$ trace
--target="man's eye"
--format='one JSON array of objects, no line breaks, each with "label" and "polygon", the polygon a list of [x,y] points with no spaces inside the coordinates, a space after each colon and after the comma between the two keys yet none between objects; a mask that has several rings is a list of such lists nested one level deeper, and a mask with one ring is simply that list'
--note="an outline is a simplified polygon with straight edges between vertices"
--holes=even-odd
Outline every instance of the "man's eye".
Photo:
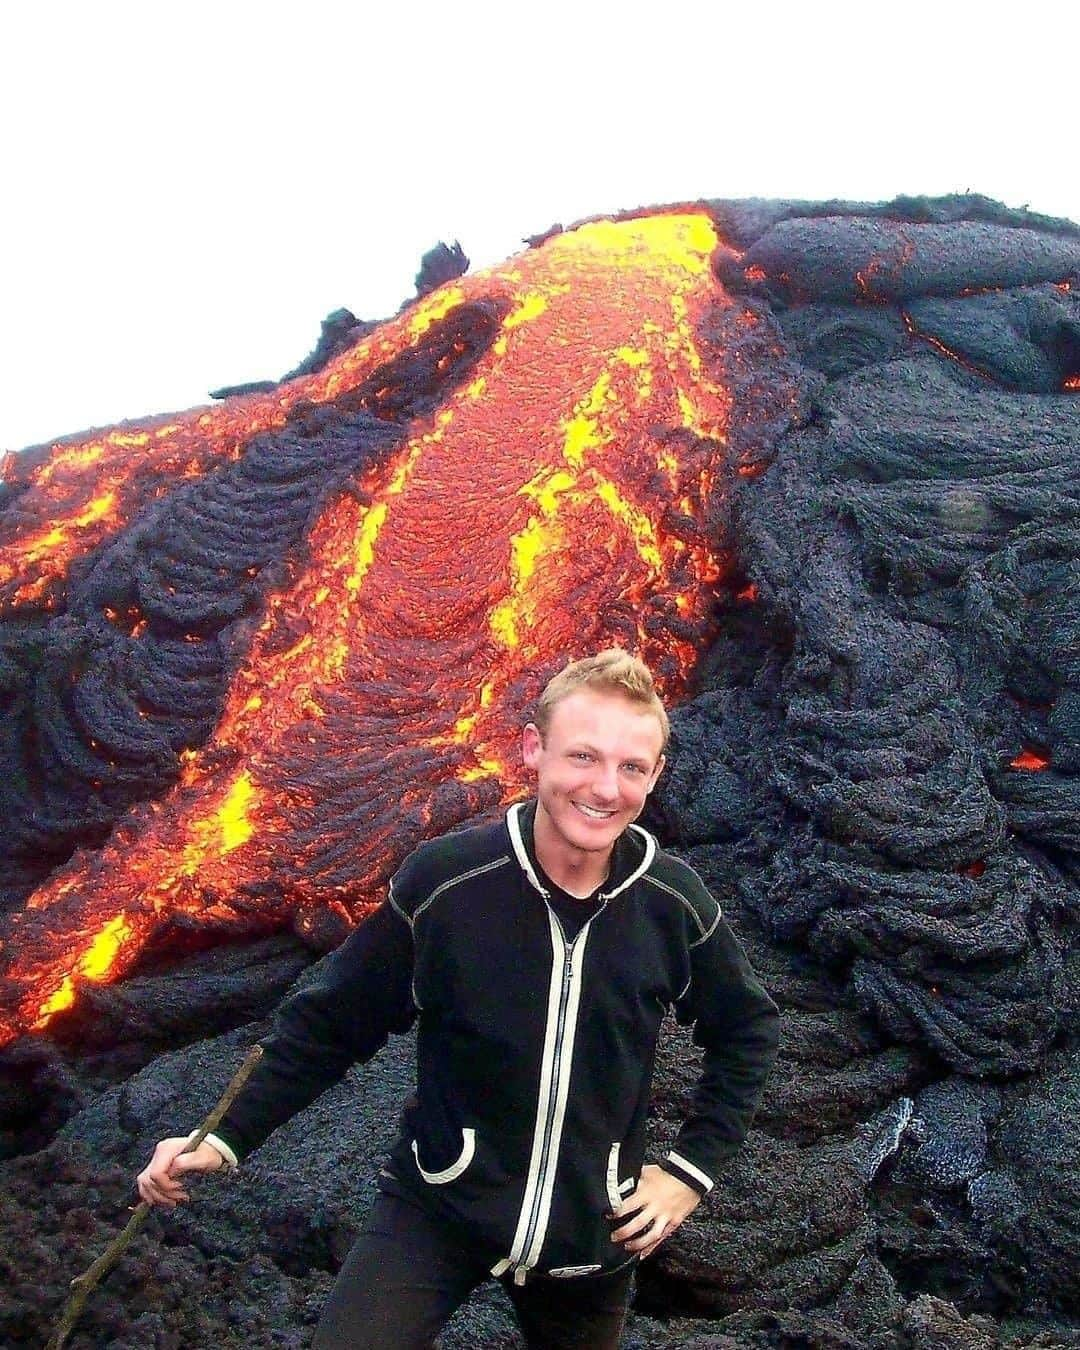
[{"label": "man's eye", "polygon": [[633,763],[628,763],[623,767],[630,772],[636,774],[644,774],[645,770],[641,765]]}]

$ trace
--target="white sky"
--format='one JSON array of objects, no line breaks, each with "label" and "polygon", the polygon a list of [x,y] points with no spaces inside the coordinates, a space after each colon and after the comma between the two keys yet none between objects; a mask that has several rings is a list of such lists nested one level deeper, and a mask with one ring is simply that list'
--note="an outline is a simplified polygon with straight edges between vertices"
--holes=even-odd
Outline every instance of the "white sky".
[{"label": "white sky", "polygon": [[410,295],[420,255],[439,238],[459,238],[477,269],[516,252],[522,237],[596,212],[703,196],[886,199],[898,194],[972,190],[1080,222],[1074,64],[1080,6],[1039,0],[1005,8],[954,0],[728,6],[719,1],[634,5],[628,0],[424,4],[421,0],[185,3],[37,3],[4,6],[0,35],[0,452],[89,427],[204,402],[209,388],[284,373],[312,348],[323,315],[343,305],[360,317],[384,317]]}]

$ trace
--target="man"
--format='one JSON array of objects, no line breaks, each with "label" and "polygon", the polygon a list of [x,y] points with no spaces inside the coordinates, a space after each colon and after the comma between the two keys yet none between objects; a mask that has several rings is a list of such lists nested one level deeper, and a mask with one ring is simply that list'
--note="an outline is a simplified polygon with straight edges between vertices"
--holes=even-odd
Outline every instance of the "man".
[{"label": "man", "polygon": [[[257,1070],[215,1134],[188,1155],[182,1137],[161,1141],[137,1184],[144,1200],[169,1206],[186,1199],[183,1174],[235,1165],[277,1126],[418,1018],[418,1091],[406,1106],[369,1223],[344,1264],[315,1337],[315,1347],[427,1347],[471,1290],[492,1274],[506,1285],[530,1347],[617,1347],[636,1261],[652,1252],[693,1211],[748,1130],[776,1044],[778,1015],[700,878],[634,824],[663,768],[668,722],[646,666],[623,651],[611,650],[568,666],[548,684],[523,735],[523,758],[536,777],[536,800],[512,807],[504,820],[425,842],[392,878],[388,899],[325,963],[319,979],[283,1005]],[[706,1051],[690,1117],[660,1164],[644,1163],[645,1124],[659,1025],[670,1008]]]}]

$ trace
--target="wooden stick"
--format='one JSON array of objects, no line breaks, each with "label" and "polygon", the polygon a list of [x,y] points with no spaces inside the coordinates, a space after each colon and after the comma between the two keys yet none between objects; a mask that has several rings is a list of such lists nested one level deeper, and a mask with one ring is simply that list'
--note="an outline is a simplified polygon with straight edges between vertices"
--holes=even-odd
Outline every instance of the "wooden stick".
[{"label": "wooden stick", "polygon": [[[85,1272],[70,1281],[74,1292],[70,1297],[46,1350],[61,1350],[73,1328],[91,1291],[107,1275],[144,1223],[152,1207],[147,1201],[141,1201],[134,1209],[130,1219],[123,1230]],[[244,1085],[263,1053],[261,1045],[255,1045],[249,1052],[217,1103],[205,1119],[181,1153],[191,1152],[198,1148],[208,1134],[214,1131]]]}]

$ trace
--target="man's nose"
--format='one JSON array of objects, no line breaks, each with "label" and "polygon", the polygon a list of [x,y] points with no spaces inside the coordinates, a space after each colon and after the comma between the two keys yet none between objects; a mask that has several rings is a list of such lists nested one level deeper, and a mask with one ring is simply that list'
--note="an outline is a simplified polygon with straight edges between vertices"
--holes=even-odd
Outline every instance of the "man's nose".
[{"label": "man's nose", "polygon": [[611,800],[617,797],[619,792],[618,771],[616,764],[597,764],[597,766],[592,785],[596,794],[606,800]]}]

